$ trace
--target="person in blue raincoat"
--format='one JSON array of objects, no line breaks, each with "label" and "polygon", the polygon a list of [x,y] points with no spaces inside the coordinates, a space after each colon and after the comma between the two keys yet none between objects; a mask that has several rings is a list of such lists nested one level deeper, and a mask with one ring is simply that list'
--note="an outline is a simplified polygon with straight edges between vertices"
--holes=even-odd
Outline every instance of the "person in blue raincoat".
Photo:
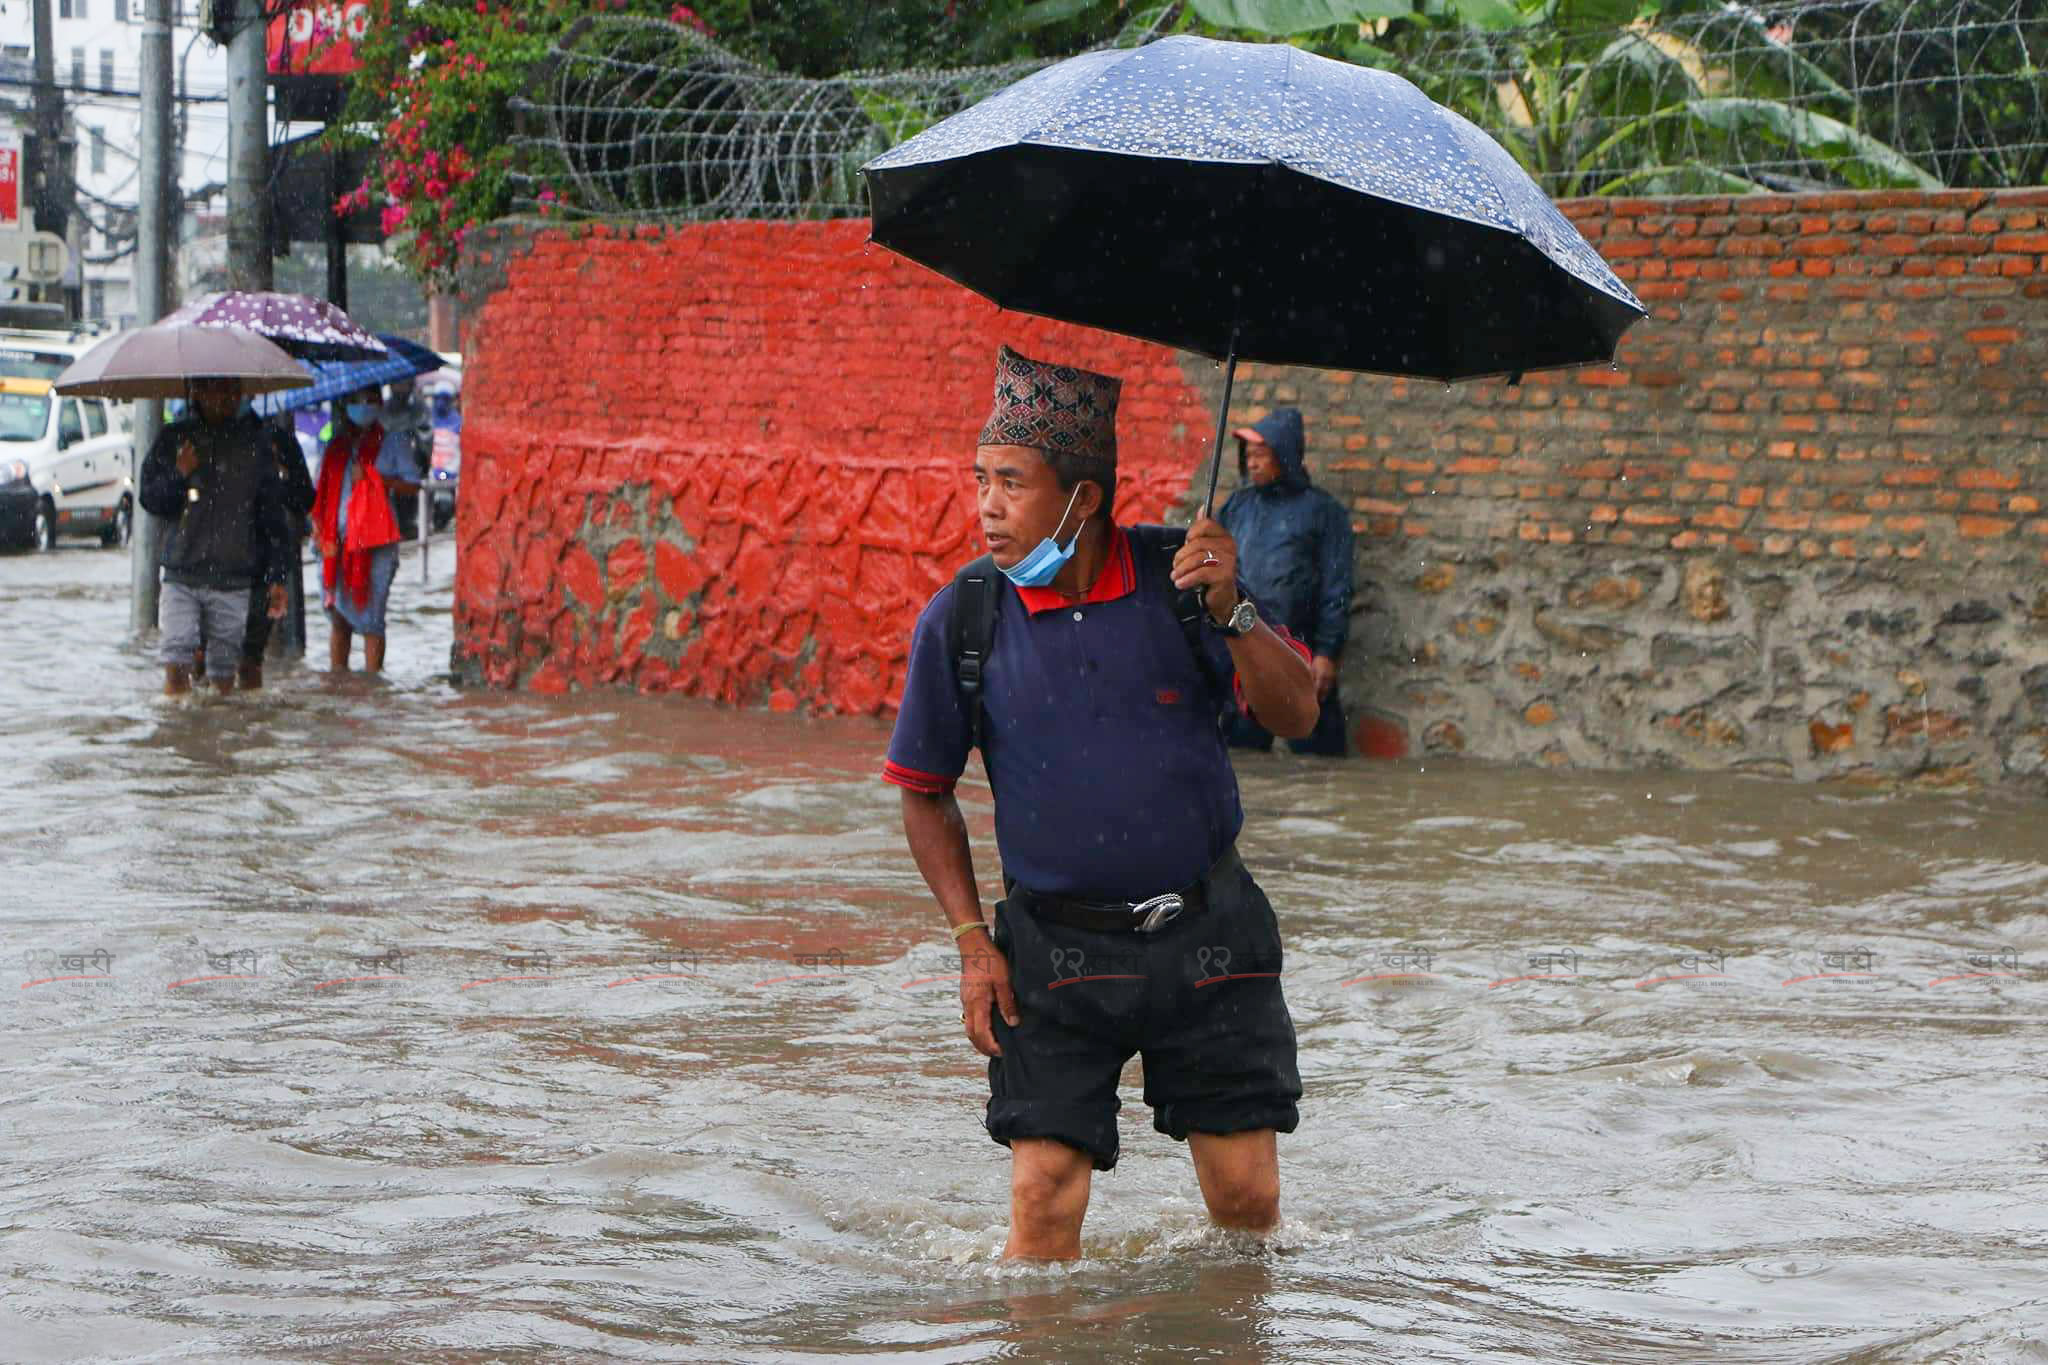
[{"label": "person in blue raincoat", "polygon": [[[1304,422],[1298,409],[1283,408],[1238,431],[1241,485],[1217,516],[1239,546],[1241,575],[1256,601],[1297,638],[1309,642],[1320,713],[1316,729],[1308,737],[1288,741],[1294,752],[1338,756],[1346,752],[1345,722],[1337,687],[1339,661],[1347,639],[1353,568],[1353,531],[1348,513],[1332,495],[1314,486],[1304,464]],[[1233,746],[1269,750],[1274,736],[1241,712],[1231,717],[1229,741]]]}]

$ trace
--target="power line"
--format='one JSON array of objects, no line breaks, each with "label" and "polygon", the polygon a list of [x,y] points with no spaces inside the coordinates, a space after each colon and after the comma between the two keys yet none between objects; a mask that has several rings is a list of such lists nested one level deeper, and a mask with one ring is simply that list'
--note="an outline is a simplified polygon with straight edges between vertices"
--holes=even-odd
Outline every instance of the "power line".
[{"label": "power line", "polygon": [[[0,76],[0,85],[37,90],[53,90],[80,95],[95,95],[114,98],[140,100],[140,89],[123,89],[70,84],[60,81],[43,82],[30,78]],[[173,94],[174,101],[189,104],[226,104],[226,94],[192,94],[187,92]]]}]

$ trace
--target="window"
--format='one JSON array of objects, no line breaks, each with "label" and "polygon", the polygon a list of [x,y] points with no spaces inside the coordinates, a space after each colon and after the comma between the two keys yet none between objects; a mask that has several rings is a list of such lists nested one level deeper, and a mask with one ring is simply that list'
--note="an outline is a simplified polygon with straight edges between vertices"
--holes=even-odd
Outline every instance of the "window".
[{"label": "window", "polygon": [[71,85],[75,88],[83,88],[85,84],[85,49],[81,47],[74,47],[71,51]]},{"label": "window", "polygon": [[100,52],[100,84],[102,89],[113,90],[115,83],[115,66],[114,51],[104,48]]},{"label": "window", "polygon": [[128,0],[114,0],[114,17],[116,22],[124,24],[129,23]]},{"label": "window", "polygon": [[103,174],[106,170],[106,138],[103,128],[89,128],[90,150],[90,170],[96,174]]},{"label": "window", "polygon": [[68,399],[63,402],[60,416],[59,435],[59,448],[63,449],[84,440],[83,430],[78,401],[74,399]]},{"label": "window", "polygon": [[87,434],[93,437],[103,436],[107,433],[108,425],[105,407],[100,401],[90,400],[83,403],[85,414]]},{"label": "window", "polygon": [[88,280],[87,284],[86,299],[86,311],[89,319],[103,319],[105,315],[105,282],[101,280]]}]

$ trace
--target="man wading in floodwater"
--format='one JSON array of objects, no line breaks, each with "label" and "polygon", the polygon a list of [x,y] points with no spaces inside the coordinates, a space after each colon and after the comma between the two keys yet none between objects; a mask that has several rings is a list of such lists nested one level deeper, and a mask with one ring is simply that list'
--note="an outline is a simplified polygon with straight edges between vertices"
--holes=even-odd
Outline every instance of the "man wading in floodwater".
[{"label": "man wading in floodwater", "polygon": [[[1116,380],[1030,360],[1002,348],[993,407],[972,462],[990,557],[967,567],[920,615],[884,778],[900,786],[908,845],[962,948],[962,1017],[972,1045],[990,1059],[986,1129],[1012,1152],[1011,1228],[1005,1258],[1077,1258],[1093,1169],[1111,1170],[1118,1156],[1118,1075],[1133,1052],[1142,1054],[1146,1096],[1157,1130],[1188,1141],[1210,1217],[1221,1225],[1264,1232],[1278,1219],[1277,1133],[1296,1128],[1296,1039],[1279,983],[1281,945],[1272,909],[1233,850],[1243,815],[1218,720],[1234,683],[1263,725],[1283,737],[1308,735],[1319,713],[1306,651],[1262,623],[1237,584],[1234,540],[1206,516],[1186,532],[1114,524]],[[978,743],[992,789],[1006,894],[986,930],[954,782]],[[1175,590],[1204,587],[1203,616],[1176,620]]]}]

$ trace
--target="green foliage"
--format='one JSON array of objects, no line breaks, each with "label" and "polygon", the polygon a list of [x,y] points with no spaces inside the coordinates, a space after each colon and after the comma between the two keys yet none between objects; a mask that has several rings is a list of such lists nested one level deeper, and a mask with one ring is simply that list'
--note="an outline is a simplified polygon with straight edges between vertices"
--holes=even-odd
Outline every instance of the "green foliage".
[{"label": "green foliage", "polygon": [[1406,0],[1191,0],[1190,8],[1204,22],[1222,28],[1248,29],[1266,35],[1291,36],[1329,29],[1339,25],[1365,23],[1380,19],[1412,17],[1414,7]]},{"label": "green foliage", "polygon": [[1754,9],[1668,0],[1373,0],[1192,0],[1191,9],[1220,36],[1282,38],[1330,56],[1396,71],[1491,134],[1551,193],[1746,191],[1761,187],[1742,171],[1752,150],[1850,186],[1932,186],[1941,182],[1922,165],[1858,122],[1863,112],[1845,82],[1783,40]]}]

